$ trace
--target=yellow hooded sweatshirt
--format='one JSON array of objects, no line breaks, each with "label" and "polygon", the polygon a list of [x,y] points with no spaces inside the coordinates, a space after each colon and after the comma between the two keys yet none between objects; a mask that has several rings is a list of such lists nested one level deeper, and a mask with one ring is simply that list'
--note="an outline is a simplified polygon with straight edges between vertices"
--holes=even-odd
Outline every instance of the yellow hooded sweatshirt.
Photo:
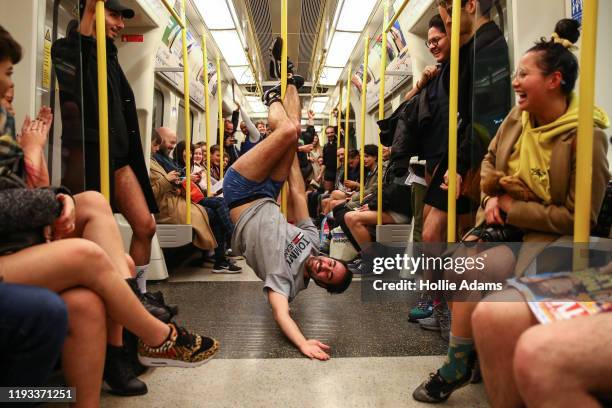
[{"label": "yellow hooded sweatshirt", "polygon": [[[532,121],[529,112],[522,112],[522,132],[513,149],[508,162],[508,174],[520,178],[545,204],[549,204],[551,200],[549,174],[550,162],[555,139],[560,136],[578,128],[578,98],[573,94],[567,112],[553,122],[549,124],[535,128],[532,127]],[[604,129],[610,126],[609,116],[601,109],[595,106],[593,117],[595,126]]]}]

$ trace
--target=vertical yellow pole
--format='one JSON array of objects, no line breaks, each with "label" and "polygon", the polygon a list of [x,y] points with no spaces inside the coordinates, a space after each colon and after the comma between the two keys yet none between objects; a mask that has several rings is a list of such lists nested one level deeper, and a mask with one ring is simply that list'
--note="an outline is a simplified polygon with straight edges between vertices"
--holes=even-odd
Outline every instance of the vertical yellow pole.
[{"label": "vertical yellow pole", "polygon": [[362,85],[361,106],[361,143],[360,150],[361,148],[360,157],[360,203],[364,198],[364,187],[365,171],[364,158],[365,134],[366,130],[365,126],[366,122],[366,105],[368,73],[369,44],[369,37],[366,36],[364,48],[364,64]]},{"label": "vertical yellow pole", "polygon": [[224,128],[222,106],[222,91],[221,87],[222,83],[221,78],[221,69],[220,58],[218,55],[216,59],[217,79],[217,89],[218,111],[218,127],[220,146],[219,145],[221,158],[220,163],[220,179],[219,181],[223,179],[224,175]]},{"label": "vertical yellow pole", "polygon": [[582,42],[580,56],[580,63],[581,73],[579,95],[579,115],[577,142],[576,177],[576,196],[574,220],[574,243],[588,243],[590,235],[590,211],[592,196],[592,169],[593,135],[594,121],[593,116],[595,92],[595,80],[598,0],[585,0],[583,9]]},{"label": "vertical yellow pole", "polygon": [[[382,35],[381,64],[380,71],[379,113],[379,120],[383,120],[385,117],[385,110],[384,106],[385,98],[385,84],[386,76],[387,54],[387,34],[383,28]],[[383,159],[383,151],[379,133],[378,149],[377,186],[377,225],[382,225],[382,193]],[[389,18],[389,0],[385,0],[384,5],[384,14],[383,27],[387,26]]]},{"label": "vertical yellow pole", "polygon": [[205,100],[206,130],[205,128],[206,136],[206,177],[207,195],[211,196],[211,182],[210,173],[211,169],[210,164],[210,111],[209,85],[209,81],[208,77],[209,73],[208,68],[208,60],[206,39],[203,35],[202,40],[203,59],[204,91]]},{"label": "vertical yellow pole", "polygon": [[346,181],[348,176],[348,149],[349,145],[348,141],[349,137],[349,131],[350,109],[351,83],[352,66],[350,64],[348,68],[347,83],[347,104],[345,118],[345,135],[344,146],[345,150],[344,155],[344,181]]},{"label": "vertical yellow pole", "polygon": [[583,9],[582,36],[582,42],[580,56],[581,73],[579,95],[579,116],[577,140],[576,179],[576,193],[574,219],[574,243],[580,245],[575,245],[573,260],[573,270],[580,270],[588,267],[588,256],[583,255],[590,240],[590,221],[592,194],[593,129],[594,125],[593,115],[595,92],[595,78],[598,12],[598,0],[585,0]]},{"label": "vertical yellow pole", "polygon": [[103,0],[97,0],[96,5],[96,30],[97,52],[98,88],[99,128],[100,180],[100,191],[109,202],[110,200],[110,186],[109,141],[108,110],[107,79],[106,39],[105,24],[105,4]]},{"label": "vertical yellow pole", "polygon": [[[343,94],[343,90],[342,83],[340,83],[339,86],[339,102],[338,106],[337,127],[337,134],[336,141],[337,149],[340,148],[340,138],[342,119],[342,114]],[[337,155],[337,171],[339,171],[339,159]]]},{"label": "vertical yellow pole", "polygon": [[187,40],[186,5],[185,0],[181,0],[181,18],[183,22],[182,33],[183,63],[184,91],[184,104],[185,137],[185,147],[186,183],[185,187],[186,193],[186,224],[191,225],[191,126],[190,113],[189,64],[187,48]]},{"label": "vertical yellow pole", "polygon": [[[288,52],[288,0],[281,0],[281,36],[283,40],[281,59],[281,99],[284,100],[287,88],[287,76],[288,68],[287,64]],[[287,183],[284,183],[281,193],[281,211],[287,218]]]},{"label": "vertical yellow pole", "polygon": [[459,62],[460,34],[461,0],[453,0],[452,17],[451,50],[451,59],[449,107],[449,130],[448,163],[448,208],[447,241],[451,243],[455,242],[456,234],[456,205],[457,183],[457,129]]}]

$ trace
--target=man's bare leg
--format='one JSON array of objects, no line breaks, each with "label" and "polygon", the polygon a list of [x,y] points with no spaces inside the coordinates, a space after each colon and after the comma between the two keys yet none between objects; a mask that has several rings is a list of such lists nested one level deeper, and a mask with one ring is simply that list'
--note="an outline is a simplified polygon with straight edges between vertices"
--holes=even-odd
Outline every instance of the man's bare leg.
[{"label": "man's bare leg", "polygon": [[609,401],[612,396],[612,350],[610,346],[612,327],[612,313],[603,313],[597,315],[556,322],[549,325],[538,325],[530,328],[522,334],[514,352],[514,377],[524,404],[530,407],[582,407],[586,408],[603,406],[596,397],[604,397]]},{"label": "man's bare leg", "polygon": [[[232,165],[233,169],[249,180],[256,182],[262,182],[271,177],[274,170],[289,151],[295,151],[297,144],[296,128],[292,121],[287,114],[282,104],[278,102],[272,104],[269,108],[268,122],[273,130],[271,134],[243,156],[242,156]],[[281,179],[273,179],[281,182]],[[286,175],[282,180],[286,179]]]},{"label": "man's bare leg", "polygon": [[287,180],[297,151],[297,141],[301,135],[301,106],[297,89],[294,85],[288,85],[283,102],[286,111],[289,118],[292,122],[295,128],[296,136],[295,142],[292,148],[288,149],[286,153],[272,170],[270,177],[276,181],[283,181]]},{"label": "man's bare leg", "polygon": [[517,387],[513,373],[513,362],[516,345],[521,334],[537,323],[527,304],[523,302],[520,294],[513,290],[491,296],[480,302],[472,315],[472,326],[481,369],[489,401],[493,407],[519,407],[523,406]]}]

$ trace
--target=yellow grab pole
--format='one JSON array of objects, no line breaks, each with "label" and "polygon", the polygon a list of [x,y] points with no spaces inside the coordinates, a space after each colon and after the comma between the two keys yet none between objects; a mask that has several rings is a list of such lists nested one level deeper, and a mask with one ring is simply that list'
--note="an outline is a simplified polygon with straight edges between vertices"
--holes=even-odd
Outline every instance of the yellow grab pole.
[{"label": "yellow grab pole", "polygon": [[348,149],[349,145],[348,140],[349,131],[350,109],[351,84],[352,68],[350,64],[348,68],[347,83],[347,104],[345,118],[345,132],[344,149],[345,147],[344,156],[344,181],[346,181],[348,176]]},{"label": "yellow grab pole", "polygon": [[[284,100],[287,88],[287,76],[288,68],[287,64],[288,52],[288,47],[287,43],[288,39],[288,0],[281,0],[281,35],[283,42],[281,58],[281,99]],[[281,193],[281,212],[287,219],[287,183],[284,183]]]},{"label": "yellow grab pole", "polygon": [[362,84],[361,107],[361,143],[360,150],[361,148],[360,157],[360,203],[364,198],[364,185],[365,173],[364,156],[365,152],[364,148],[365,144],[366,118],[366,105],[368,73],[369,44],[369,37],[365,37],[364,54],[364,64]]},{"label": "yellow grab pole", "polygon": [[574,221],[574,243],[588,243],[590,235],[590,215],[592,188],[593,131],[594,123],[593,115],[595,91],[595,80],[597,29],[598,0],[585,0],[583,9],[582,40],[580,59],[581,73],[579,95],[579,114],[577,142],[576,177],[576,195]]},{"label": "yellow grab pole", "polygon": [[[381,34],[382,38],[380,77],[379,106],[379,120],[383,120],[385,117],[385,110],[384,106],[385,98],[385,84],[386,76],[387,54],[387,33],[383,31]],[[379,134],[378,148],[377,177],[377,225],[382,225],[382,205],[383,153],[382,144],[380,140],[380,132]],[[384,14],[383,27],[386,27],[389,17],[389,0],[385,0],[384,7]]]},{"label": "yellow grab pole", "polygon": [[[173,17],[181,28],[185,28],[185,24],[184,22],[178,15],[174,9],[168,2],[167,0],[162,0],[162,2],[167,10]],[[104,1],[102,0],[97,0],[100,1]]]},{"label": "yellow grab pole", "polygon": [[181,0],[181,17],[184,24],[182,28],[183,67],[184,91],[184,103],[185,107],[184,111],[185,131],[185,150],[186,182],[185,186],[186,194],[186,224],[191,225],[191,124],[190,115],[189,64],[187,48],[186,21],[186,5],[185,0]]},{"label": "yellow grab pole", "polygon": [[211,171],[210,156],[210,100],[209,96],[208,61],[206,39],[203,35],[202,40],[203,60],[204,90],[205,102],[206,130],[205,128],[206,136],[206,176],[207,196],[211,196],[211,182],[210,173]]},{"label": "yellow grab pole", "polygon": [[218,181],[222,180],[224,176],[224,128],[222,108],[221,72],[220,63],[220,58],[218,55],[216,59],[217,79],[217,90],[218,112],[218,133],[220,144],[220,176]]},{"label": "yellow grab pole", "polygon": [[403,0],[403,1],[400,7],[391,19],[385,26],[385,31],[383,32],[388,33],[402,13],[409,2],[409,0]]},{"label": "yellow grab pole", "polygon": [[[340,83],[339,86],[339,96],[337,120],[337,129],[336,144],[337,150],[340,146],[340,139],[342,118],[342,114],[343,92],[342,83]],[[339,171],[339,159],[337,155],[337,171]]]},{"label": "yellow grab pole", "polygon": [[449,128],[448,165],[448,205],[447,242],[451,243],[455,242],[456,234],[456,205],[457,183],[457,128],[459,68],[460,30],[461,0],[453,0],[452,17],[451,50],[450,92],[449,99]]},{"label": "yellow grab pole", "polygon": [[105,4],[104,0],[97,0],[96,5],[96,31],[97,53],[98,87],[99,127],[100,182],[100,191],[109,202],[110,200],[110,186],[109,141],[108,110],[107,79],[106,37],[105,26]]}]

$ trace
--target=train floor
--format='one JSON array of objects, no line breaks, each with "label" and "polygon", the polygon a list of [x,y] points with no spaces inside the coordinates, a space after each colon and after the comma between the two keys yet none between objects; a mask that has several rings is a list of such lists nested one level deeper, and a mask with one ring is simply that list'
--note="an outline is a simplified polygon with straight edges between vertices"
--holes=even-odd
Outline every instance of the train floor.
[{"label": "train floor", "polygon": [[[291,304],[292,314],[307,337],[318,339],[332,347],[331,360],[324,362],[306,359],[285,339],[272,318],[268,304],[263,294],[262,283],[244,261],[238,261],[244,272],[234,275],[213,275],[209,269],[181,266],[172,271],[168,281],[148,285],[151,291],[162,290],[168,302],[179,304],[179,323],[218,339],[222,345],[219,354],[205,365],[192,369],[159,368],[150,370],[140,378],[148,384],[149,394],[138,397],[118,397],[102,393],[102,407],[301,407],[409,407],[428,406],[414,401],[411,396],[413,390],[443,363],[446,345],[437,333],[421,330],[417,324],[406,322],[408,305],[403,303],[370,303],[361,301],[361,282],[357,278],[343,295],[331,295],[312,283]],[[468,386],[456,392],[445,405],[449,407],[487,407],[483,384]]]}]

